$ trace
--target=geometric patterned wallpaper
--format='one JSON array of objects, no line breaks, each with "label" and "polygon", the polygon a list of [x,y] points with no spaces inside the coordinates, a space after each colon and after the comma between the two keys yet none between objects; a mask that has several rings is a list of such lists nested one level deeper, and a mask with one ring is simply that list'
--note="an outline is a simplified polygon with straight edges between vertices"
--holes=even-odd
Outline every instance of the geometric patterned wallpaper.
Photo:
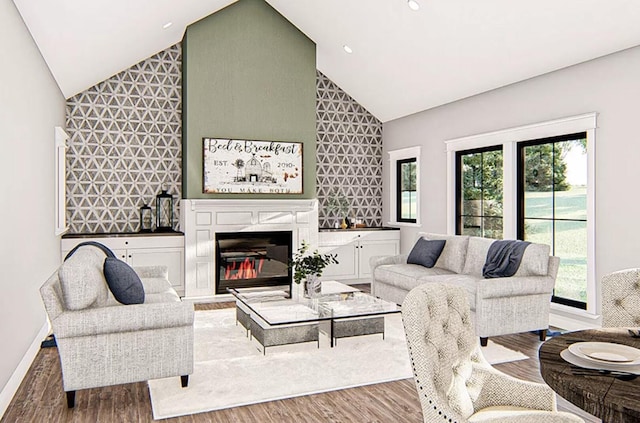
[{"label": "geometric patterned wallpaper", "polygon": [[66,131],[69,135],[66,168],[67,219],[71,233],[135,232],[140,229],[139,208],[145,204],[152,206],[155,225],[155,197],[164,188],[174,196],[174,228],[179,229],[178,203],[181,196],[181,141],[182,53],[180,44],[177,44],[67,100],[66,107]]},{"label": "geometric patterned wallpaper", "polygon": [[319,204],[319,227],[333,227],[342,216],[337,216],[335,212],[327,213],[325,209],[327,198],[337,191],[342,193],[349,201],[351,208],[350,217],[361,219],[368,226],[382,226],[382,123],[323,74],[317,70],[316,86],[317,90],[316,116],[317,126],[317,147],[316,154],[317,166],[316,181]]},{"label": "geometric patterned wallpaper", "polygon": [[[182,172],[181,154],[182,108],[182,49],[179,43],[67,100],[66,115],[66,131],[70,137],[68,141],[66,171],[67,220],[71,233],[135,232],[139,230],[139,208],[146,203],[152,208],[155,216],[155,196],[164,188],[174,195],[174,228],[178,230]],[[336,188],[347,197],[352,207],[351,216],[361,219],[368,226],[382,226],[382,123],[318,70],[316,85],[317,92],[316,113],[317,126],[316,175],[320,227],[332,227],[339,217],[325,212],[324,207],[328,197]]]}]

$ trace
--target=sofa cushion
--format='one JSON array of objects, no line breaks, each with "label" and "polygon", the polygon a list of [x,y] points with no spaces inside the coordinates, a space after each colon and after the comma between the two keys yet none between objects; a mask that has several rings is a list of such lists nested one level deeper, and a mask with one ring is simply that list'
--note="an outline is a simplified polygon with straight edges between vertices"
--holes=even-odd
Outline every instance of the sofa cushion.
[{"label": "sofa cushion", "polygon": [[445,240],[446,242],[442,252],[435,265],[435,267],[447,270],[456,273],[462,273],[464,268],[467,249],[468,248],[469,236],[455,235],[447,235],[427,233],[420,233],[419,235],[428,240]]},{"label": "sofa cushion", "polygon": [[469,240],[468,247],[464,269],[462,274],[473,275],[481,278],[484,264],[485,264],[488,251],[492,243],[496,241],[495,239],[484,238],[480,237],[470,237]]},{"label": "sofa cushion", "polygon": [[58,272],[63,299],[66,308],[70,310],[81,310],[93,306],[102,306],[107,302],[108,296],[108,290],[102,268],[105,257],[103,252],[93,247],[86,247],[78,250],[61,265]]},{"label": "sofa cushion", "polygon": [[514,276],[546,276],[548,273],[548,265],[550,253],[550,246],[545,244],[532,243],[526,248],[519,267]]},{"label": "sofa cushion", "polygon": [[407,259],[407,263],[421,265],[428,268],[432,268],[435,264],[441,253],[445,245],[446,241],[442,240],[427,240],[423,238],[419,238],[414,246]]},{"label": "sofa cushion", "polygon": [[165,291],[146,295],[145,298],[145,304],[158,303],[177,302],[181,302],[180,298],[177,294],[174,289],[170,289]]},{"label": "sofa cushion", "polygon": [[126,305],[135,304],[142,304],[145,300],[145,293],[143,285],[139,277],[134,270],[126,263],[113,257],[107,257],[104,262],[103,269],[105,278],[110,290],[118,302]]},{"label": "sofa cushion", "polygon": [[472,311],[476,311],[476,292],[478,283],[481,283],[480,278],[473,275],[453,274],[442,274],[440,275],[429,275],[419,278],[418,282],[419,284],[430,283],[440,283],[454,285],[464,288],[468,295],[469,304]]},{"label": "sofa cushion", "polygon": [[452,272],[437,267],[429,268],[420,265],[410,264],[393,264],[391,265],[382,265],[377,267],[374,271],[373,280],[384,281],[385,284],[390,285],[409,291],[419,284],[418,279],[422,277],[432,275],[451,274]]}]

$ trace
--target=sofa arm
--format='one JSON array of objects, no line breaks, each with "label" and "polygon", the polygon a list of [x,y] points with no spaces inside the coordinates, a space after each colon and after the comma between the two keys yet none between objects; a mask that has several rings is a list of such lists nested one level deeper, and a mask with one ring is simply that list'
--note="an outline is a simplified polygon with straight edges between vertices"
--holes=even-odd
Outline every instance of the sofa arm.
[{"label": "sofa arm", "polygon": [[175,301],[170,302],[128,305],[118,305],[73,311],[65,311],[52,321],[53,330],[57,338],[65,338],[96,335],[102,334],[128,332],[185,326],[192,326],[194,319],[194,305],[189,302]]},{"label": "sofa arm", "polygon": [[375,271],[375,268],[382,265],[397,264],[406,264],[408,255],[396,255],[392,256],[372,256],[369,261],[371,272]]},{"label": "sofa arm", "polygon": [[555,280],[547,276],[524,276],[522,277],[512,277],[485,279],[478,280],[477,285],[477,298],[480,299],[492,298],[511,297],[529,295],[546,294],[551,295],[555,284]]}]

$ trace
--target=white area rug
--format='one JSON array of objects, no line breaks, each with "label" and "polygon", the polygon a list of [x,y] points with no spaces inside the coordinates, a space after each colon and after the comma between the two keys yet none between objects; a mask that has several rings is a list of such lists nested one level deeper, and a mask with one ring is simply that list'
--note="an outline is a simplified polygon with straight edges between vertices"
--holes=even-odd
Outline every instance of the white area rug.
[{"label": "white area rug", "polygon": [[[412,376],[400,314],[389,315],[385,320],[386,332],[384,341],[380,334],[340,339],[336,348],[330,348],[326,338],[318,350],[316,342],[267,348],[266,355],[262,355],[262,347],[254,340],[250,342],[242,326],[235,326],[235,309],[211,311],[197,311],[195,319],[195,366],[187,388],[181,388],[179,377],[149,381],[149,385],[154,419],[161,419],[317,393],[409,378]],[[489,341],[489,346],[482,349],[489,362],[496,363],[524,359],[528,357]]]}]

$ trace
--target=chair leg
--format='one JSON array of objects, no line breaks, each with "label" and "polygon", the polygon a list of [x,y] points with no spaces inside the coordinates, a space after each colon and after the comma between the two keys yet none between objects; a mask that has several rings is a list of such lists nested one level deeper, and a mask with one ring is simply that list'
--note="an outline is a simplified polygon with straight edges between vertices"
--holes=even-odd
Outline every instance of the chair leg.
[{"label": "chair leg", "polygon": [[67,403],[68,408],[74,408],[75,404],[75,395],[76,391],[66,391],[66,395]]},{"label": "chair leg", "polygon": [[546,339],[547,334],[547,330],[545,329],[540,329],[538,332],[540,341],[545,341]]},{"label": "chair leg", "polygon": [[181,384],[182,388],[188,387],[189,375],[182,375],[181,378]]},{"label": "chair leg", "polygon": [[480,343],[482,347],[486,347],[488,344],[488,337],[480,337]]}]

